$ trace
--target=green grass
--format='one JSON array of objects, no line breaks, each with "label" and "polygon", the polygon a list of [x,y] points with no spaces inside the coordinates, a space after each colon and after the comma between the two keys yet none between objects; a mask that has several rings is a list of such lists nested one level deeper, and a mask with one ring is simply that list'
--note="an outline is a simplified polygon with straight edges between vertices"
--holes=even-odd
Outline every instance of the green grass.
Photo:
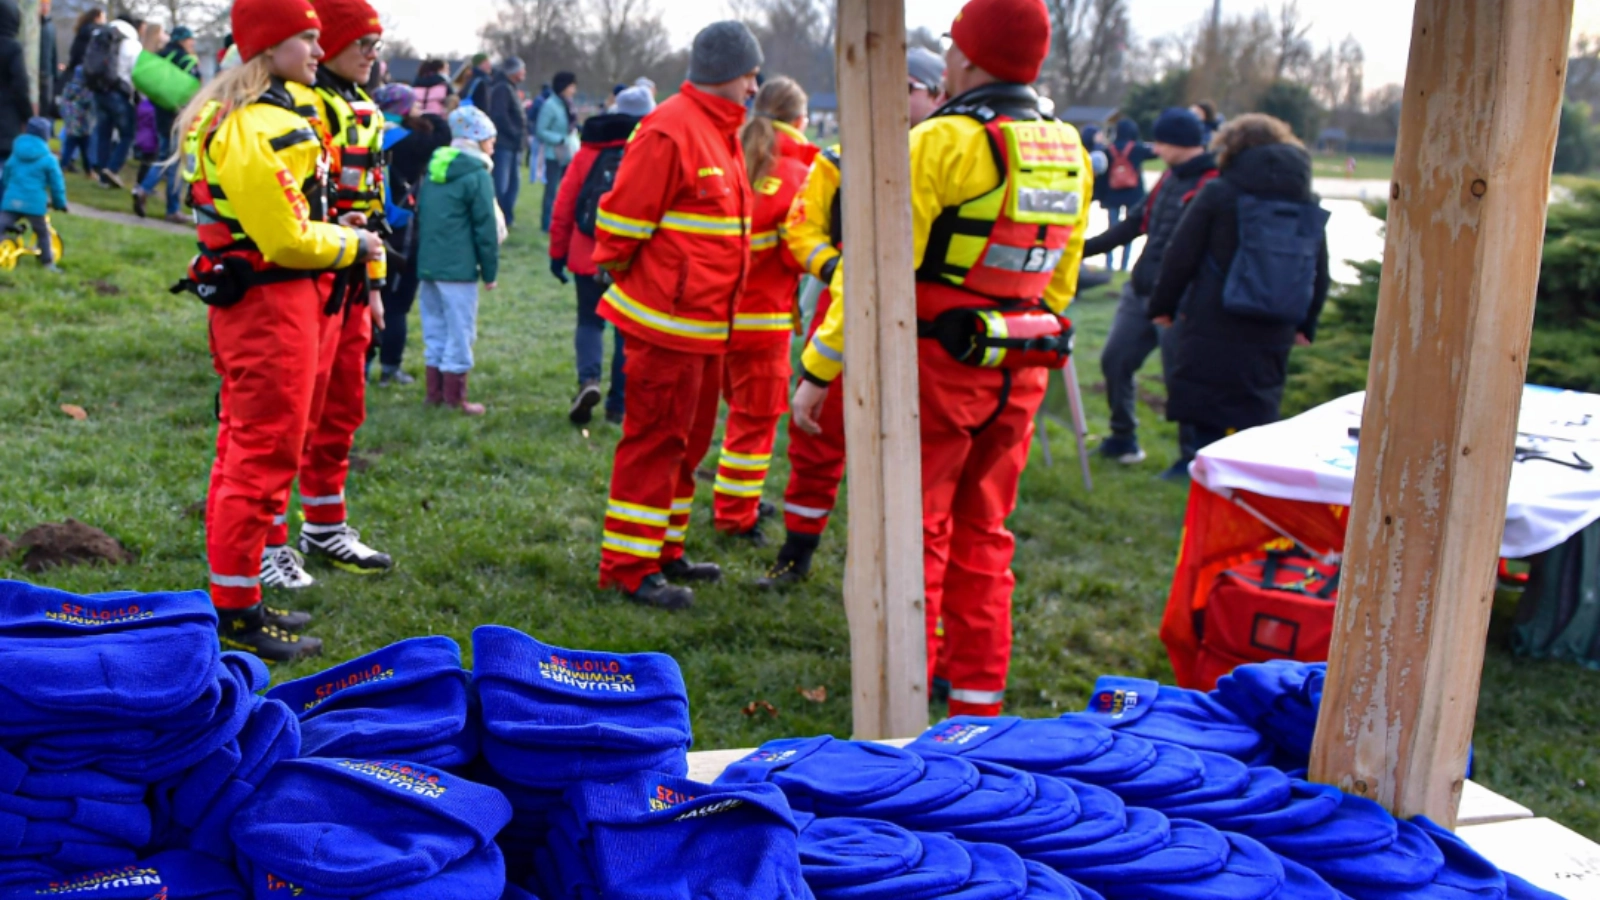
[{"label": "green grass", "polygon": [[[1388,180],[1392,177],[1393,161],[1392,157],[1380,156],[1357,155],[1354,178],[1359,179]],[[1346,163],[1348,156],[1343,154],[1313,154],[1313,173],[1315,177],[1324,178],[1340,177],[1347,177]]]},{"label": "green grass", "polygon": [[[278,669],[280,681],[419,633],[450,634],[469,652],[471,628],[490,621],[523,628],[557,645],[671,652],[685,671],[699,748],[750,746],[778,736],[849,732],[849,641],[840,601],[844,516],[830,529],[811,582],[788,595],[763,595],[746,588],[771,555],[710,534],[708,486],[702,484],[690,541],[691,553],[724,563],[726,582],[700,591],[695,609],[676,615],[641,609],[595,587],[599,535],[616,429],[602,424],[583,435],[564,420],[571,388],[572,292],[547,276],[536,230],[537,189],[523,196],[523,217],[507,245],[500,290],[483,296],[474,396],[491,407],[482,420],[423,410],[418,388],[374,390],[356,451],[366,467],[349,485],[353,519],[372,543],[395,554],[400,568],[386,579],[362,579],[318,569],[319,586],[292,599],[315,614],[329,653],[323,661]],[[206,570],[201,524],[190,510],[204,498],[214,435],[212,407],[216,382],[207,353],[204,307],[165,291],[193,248],[180,237],[59,215],[69,275],[50,279],[28,263],[0,280],[0,420],[0,530],[12,536],[38,522],[73,517],[107,529],[139,554],[137,566],[52,571],[33,580],[75,591],[203,588]],[[1171,680],[1157,631],[1179,538],[1185,492],[1153,478],[1175,454],[1172,428],[1145,410],[1148,463],[1130,470],[1095,460],[1096,490],[1084,492],[1068,429],[1051,425],[1055,464],[1045,468],[1036,450],[1011,525],[1019,538],[1010,711],[1034,717],[1082,708],[1096,675],[1118,673]],[[1593,837],[1600,834],[1596,784],[1600,675],[1567,665],[1513,660],[1498,637],[1491,640],[1477,737],[1479,780]],[[1096,359],[1114,310],[1114,293],[1102,288],[1073,307],[1081,338],[1079,366],[1094,430],[1106,429]],[[780,444],[767,495],[776,499],[788,474]],[[740,709],[758,699],[774,704],[779,717],[745,717]],[[79,423],[58,411],[62,402],[83,405],[90,417]],[[826,684],[827,702],[809,703],[797,691]],[[1160,394],[1158,362],[1143,373],[1149,391]],[[0,577],[26,577],[14,562],[0,562]],[[1066,419],[1058,382],[1049,404]],[[413,331],[411,365],[419,366],[420,342]],[[86,191],[107,194],[74,181],[74,200]]]}]

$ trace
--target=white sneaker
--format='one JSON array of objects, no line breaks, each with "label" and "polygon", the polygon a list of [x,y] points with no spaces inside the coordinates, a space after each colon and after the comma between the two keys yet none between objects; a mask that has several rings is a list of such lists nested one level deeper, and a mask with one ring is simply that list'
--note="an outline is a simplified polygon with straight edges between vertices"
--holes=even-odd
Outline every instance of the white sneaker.
[{"label": "white sneaker", "polygon": [[287,546],[267,547],[262,557],[261,586],[291,590],[305,589],[315,584],[315,579],[305,571],[302,554]]},{"label": "white sneaker", "polygon": [[375,550],[361,541],[359,532],[345,524],[330,526],[320,526],[308,524],[302,526],[299,547],[308,556],[325,559],[336,568],[359,575],[379,574],[390,570],[394,565],[388,554]]}]

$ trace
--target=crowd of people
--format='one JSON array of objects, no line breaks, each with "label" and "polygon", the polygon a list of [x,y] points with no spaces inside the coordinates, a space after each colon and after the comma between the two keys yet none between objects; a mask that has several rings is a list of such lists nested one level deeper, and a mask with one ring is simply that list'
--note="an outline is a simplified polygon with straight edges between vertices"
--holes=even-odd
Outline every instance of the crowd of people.
[{"label": "crowd of people", "polygon": [[[523,162],[543,188],[540,228],[549,232],[549,273],[576,291],[574,424],[589,424],[596,408],[620,427],[599,549],[599,583],[643,605],[676,611],[694,603],[693,586],[721,579],[720,566],[687,553],[698,468],[728,407],[714,478],[713,528],[758,543],[777,507],[762,501],[782,415],[790,413],[783,542],[758,588],[778,589],[807,577],[845,473],[843,149],[812,144],[807,93],[791,78],[764,76],[762,46],[742,23],[714,22],[695,36],[685,83],[661,104],[649,79],[614,87],[602,110],[580,121],[575,77],[561,71],[530,97],[524,60],[477,55],[453,74],[442,60],[425,60],[412,84],[389,83],[381,58],[383,27],[368,0],[236,0],[220,72],[177,104],[151,103],[157,143],[133,193],[138,210],[165,179],[169,211],[181,173],[200,244],[183,283],[209,305],[211,353],[220,378],[218,443],[205,515],[211,591],[225,645],[282,661],[321,652],[305,614],[264,604],[263,589],[308,587],[307,555],[359,576],[385,572],[395,563],[351,528],[346,503],[351,444],[364,419],[367,383],[403,385],[408,309],[420,301],[426,404],[482,416],[468,396],[479,293],[499,284],[502,242],[515,225]],[[1182,450],[1173,478],[1205,443],[1276,417],[1290,347],[1311,341],[1328,285],[1327,253],[1306,153],[1282,122],[1256,114],[1223,123],[1208,106],[1163,111],[1148,145],[1126,118],[1109,144],[1056,119],[1034,88],[1051,41],[1043,0],[970,0],[952,25],[945,55],[915,48],[907,55],[920,413],[929,676],[947,692],[952,714],[996,715],[1003,702],[1010,656],[1013,535],[1006,529],[1050,372],[1067,364],[1073,336],[1066,314],[1084,261],[1144,239],[1102,356],[1113,428],[1099,452],[1126,464],[1140,461],[1133,377],[1159,345]],[[63,87],[62,161],[83,157],[95,180],[117,186],[128,116],[159,93],[82,77],[100,51],[161,45],[161,60],[194,77],[193,35],[89,14],[78,26],[84,55]],[[53,124],[32,119],[6,166],[5,214]],[[1114,211],[1109,231],[1087,236],[1090,197]],[[86,87],[96,113],[88,131],[67,112]],[[305,522],[291,545],[287,515],[295,483]],[[1167,168],[1148,192],[1139,169],[1154,158]],[[807,329],[799,299],[807,282],[818,298]],[[791,345],[804,335],[799,375],[791,388]],[[59,172],[41,193],[65,207]],[[606,324],[613,329],[609,386],[603,361]]]}]

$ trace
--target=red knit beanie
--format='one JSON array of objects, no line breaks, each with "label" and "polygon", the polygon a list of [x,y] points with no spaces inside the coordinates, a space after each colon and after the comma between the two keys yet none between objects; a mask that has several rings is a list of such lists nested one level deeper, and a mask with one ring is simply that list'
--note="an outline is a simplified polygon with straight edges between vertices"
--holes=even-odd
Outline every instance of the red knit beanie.
[{"label": "red knit beanie", "polygon": [[323,24],[323,30],[319,40],[326,57],[330,59],[340,54],[353,42],[367,35],[379,34],[383,31],[377,11],[365,0],[311,0]]},{"label": "red knit beanie", "polygon": [[266,50],[309,29],[321,29],[322,24],[309,0],[235,0],[231,13],[232,34],[242,62],[247,62]]},{"label": "red knit beanie", "polygon": [[1003,81],[1030,84],[1037,80],[1049,50],[1051,34],[1050,19],[1043,0],[969,0],[958,14],[950,30],[951,40],[973,64]]}]

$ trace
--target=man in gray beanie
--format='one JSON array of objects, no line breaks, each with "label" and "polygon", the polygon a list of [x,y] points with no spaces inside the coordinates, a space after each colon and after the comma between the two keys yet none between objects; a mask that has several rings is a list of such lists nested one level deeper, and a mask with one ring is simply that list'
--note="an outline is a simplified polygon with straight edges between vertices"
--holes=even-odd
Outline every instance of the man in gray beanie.
[{"label": "man in gray beanie", "polygon": [[713,23],[702,30],[694,37],[687,80],[700,89],[742,105],[757,93],[756,74],[764,60],[763,52],[756,38],[742,22],[729,20]]},{"label": "man in gray beanie", "polygon": [[509,55],[495,67],[489,91],[489,107],[486,111],[496,128],[498,137],[493,159],[494,167],[493,176],[496,198],[508,227],[513,224],[520,185],[518,166],[527,146],[528,128],[518,88],[526,76],[526,66],[520,58]]},{"label": "man in gray beanie", "polygon": [[626,335],[626,405],[622,437],[616,448],[602,538],[600,585],[619,589],[636,603],[678,610],[692,604],[693,591],[682,583],[719,581],[720,566],[688,560],[684,547],[695,493],[695,468],[707,452],[716,423],[723,364],[736,304],[748,272],[754,195],[744,170],[739,134],[763,57],[758,43],[742,23],[721,21],[702,30],[694,40],[687,83],[640,124],[620,162],[612,189],[601,197],[595,219],[595,263],[608,271],[615,282],[599,300],[599,314]]}]

